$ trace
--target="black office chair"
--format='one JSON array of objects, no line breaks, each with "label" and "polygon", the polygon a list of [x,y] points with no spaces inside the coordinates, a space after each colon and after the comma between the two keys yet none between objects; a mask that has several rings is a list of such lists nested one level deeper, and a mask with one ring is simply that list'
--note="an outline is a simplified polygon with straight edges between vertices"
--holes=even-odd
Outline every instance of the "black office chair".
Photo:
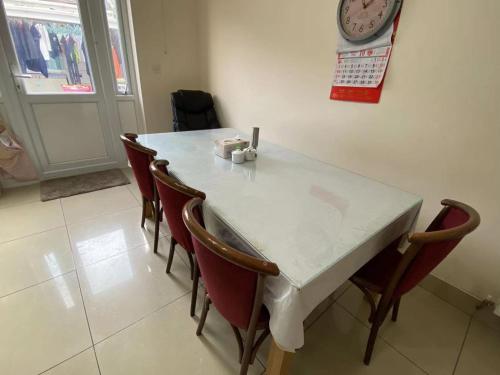
[{"label": "black office chair", "polygon": [[185,131],[220,128],[211,94],[202,91],[192,90],[179,90],[171,94],[171,101],[173,116],[173,125],[174,131]]}]

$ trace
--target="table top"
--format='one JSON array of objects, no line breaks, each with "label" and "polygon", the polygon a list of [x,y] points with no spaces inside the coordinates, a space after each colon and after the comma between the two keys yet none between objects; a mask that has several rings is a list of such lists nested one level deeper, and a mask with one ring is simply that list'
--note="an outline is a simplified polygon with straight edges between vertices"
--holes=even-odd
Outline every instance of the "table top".
[{"label": "table top", "polygon": [[242,138],[250,140],[250,136],[231,128],[210,130],[140,135],[138,141],[145,146],[158,152],[157,158],[170,161],[169,170],[184,183],[207,194],[207,203],[213,212],[265,258],[277,264],[281,272],[295,287],[300,288],[306,285],[403,215],[421,204],[420,197],[343,169],[308,157],[302,154],[268,142],[260,140],[257,160],[234,165],[230,159],[222,159],[214,154],[214,140],[234,137],[239,134]]}]

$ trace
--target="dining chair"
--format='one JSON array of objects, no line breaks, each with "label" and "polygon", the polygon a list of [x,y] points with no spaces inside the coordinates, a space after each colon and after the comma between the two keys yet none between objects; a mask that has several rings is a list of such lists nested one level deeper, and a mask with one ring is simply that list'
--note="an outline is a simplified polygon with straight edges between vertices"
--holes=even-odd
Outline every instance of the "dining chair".
[{"label": "dining chair", "polygon": [[[205,287],[205,297],[202,312],[196,334],[201,335],[207,316],[210,304],[214,305],[221,314],[229,323],[235,336],[239,350],[239,360],[241,364],[240,375],[246,375],[249,366],[254,360],[258,349],[269,333],[269,312],[263,304],[263,295],[265,279],[268,276],[278,276],[280,272],[277,264],[245,254],[222,242],[204,229],[201,222],[202,199],[195,198],[186,203],[183,209],[183,220],[191,235],[195,253],[195,275],[202,275]],[[246,338],[244,342],[240,330],[246,331]],[[255,337],[258,330],[263,331],[255,341]]]},{"label": "dining chair", "polygon": [[157,253],[157,244],[159,232],[159,224],[161,220],[161,215],[156,214],[157,211],[161,211],[160,207],[155,205],[155,199],[156,191],[154,181],[149,169],[150,163],[154,160],[157,153],[156,151],[145,147],[137,142],[137,134],[131,133],[125,133],[120,136],[125,148],[126,153],[142,197],[142,210],[141,227],[144,228],[145,220],[148,215],[152,215],[155,223],[155,240],[156,244],[153,251]]},{"label": "dining chair", "polygon": [[[191,304],[190,315],[194,317],[194,312],[196,304],[199,276],[195,272],[194,262],[193,257],[194,249],[191,236],[182,219],[182,210],[185,203],[195,197],[205,200],[206,195],[202,192],[197,190],[183,184],[179,181],[162,170],[162,166],[169,163],[163,160],[156,160],[150,163],[150,170],[155,181],[156,189],[158,193],[156,199],[159,201],[155,203],[155,207],[159,207],[160,201],[165,216],[171,232],[170,250],[167,263],[166,273],[170,273],[172,263],[176,245],[181,245],[186,252],[190,263],[191,271],[191,278],[193,282],[192,299]],[[157,246],[157,241],[154,245]]]},{"label": "dining chair", "polygon": [[[353,275],[350,279],[364,294],[370,305],[371,310],[369,320],[372,324],[364,358],[364,364],[369,365],[379,329],[392,307],[392,322],[397,320],[401,297],[412,289],[426,277],[458,244],[465,236],[475,230],[480,223],[480,217],[476,210],[466,204],[452,200],[446,199],[441,201],[443,208],[425,231],[411,234],[408,240],[410,244],[406,251],[402,254],[398,249],[400,238],[393,242]],[[375,302],[374,294],[381,295],[379,302]]]}]

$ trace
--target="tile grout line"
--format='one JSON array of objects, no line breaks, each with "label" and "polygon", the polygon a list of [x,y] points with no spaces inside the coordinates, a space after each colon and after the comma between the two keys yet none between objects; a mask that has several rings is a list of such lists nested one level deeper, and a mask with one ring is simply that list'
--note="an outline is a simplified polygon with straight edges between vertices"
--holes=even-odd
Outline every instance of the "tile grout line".
[{"label": "tile grout line", "polygon": [[80,221],[66,223],[67,226],[70,226],[81,225],[89,221],[95,220],[101,218],[105,216],[109,216],[114,215],[125,212],[126,211],[131,211],[134,209],[139,209],[141,205],[136,205],[138,206],[134,206],[125,208],[121,208],[115,211],[106,213],[102,213],[95,216],[90,217]]},{"label": "tile grout line", "polygon": [[[50,228],[40,231],[35,232],[25,235],[4,241],[0,241],[0,246],[15,241],[27,238],[32,236],[37,235],[65,227],[67,230],[67,226],[71,226],[80,225],[92,220],[95,220],[99,218],[125,212],[125,211],[140,208],[140,205],[135,206],[122,209],[109,213],[100,214],[96,216],[72,223],[67,223],[66,220],[62,203],[62,199],[56,199],[59,201],[64,222],[64,224]],[[135,201],[137,199],[134,197]]]},{"label": "tile grout line", "polygon": [[[0,210],[13,208],[31,204],[36,203],[41,203],[50,202],[48,201],[41,201],[40,196],[40,192],[38,192],[38,198],[35,200],[26,201],[21,203],[16,203],[0,207]],[[4,194],[6,190],[10,190],[11,188],[8,188],[10,189],[5,189],[4,192]],[[17,188],[13,188],[11,189],[19,189]],[[4,198],[2,199],[7,199],[5,198]],[[55,199],[60,199],[58,198],[57,198]]]},{"label": "tile grout line", "polygon": [[22,292],[28,289],[39,286],[45,283],[60,277],[65,276],[71,273],[76,271],[76,269],[75,268],[57,275],[51,277],[47,279],[36,283],[31,285],[29,285],[20,289],[1,296],[0,295],[0,300],[7,297],[11,296],[17,293]]},{"label": "tile grout line", "polygon": [[458,307],[452,303],[447,300],[443,298],[439,295],[425,288],[419,284],[417,284],[417,287],[421,288],[421,289],[435,297],[441,301],[444,302],[455,309],[461,312],[470,317],[474,317],[474,313],[471,314]]},{"label": "tile grout line", "polygon": [[43,231],[31,233],[27,235],[22,235],[24,236],[14,238],[6,241],[0,241],[0,246],[2,246],[10,243],[16,241],[28,238],[29,237],[42,234],[48,232],[58,229],[66,228],[65,227],[65,225],[61,225],[55,227],[43,230]]},{"label": "tile grout line", "polygon": [[473,318],[473,316],[471,316],[468,323],[460,349],[454,367],[452,374],[453,375],[454,375],[458,367],[466,341],[472,324]]},{"label": "tile grout line", "polygon": [[[71,246],[71,242],[69,240],[69,248],[73,262],[74,268],[56,275],[54,275],[46,279],[24,287],[20,289],[10,292],[4,295],[0,295],[0,300],[4,298],[26,290],[40,285],[60,277],[65,276],[73,272],[77,273],[76,272],[78,268],[84,268],[93,266],[101,262],[109,260],[115,257],[121,256],[128,252],[136,249],[140,247],[151,245],[151,243],[146,239],[147,242],[142,244],[133,246],[125,250],[102,259],[85,265],[77,266],[74,258],[74,254]],[[168,235],[164,234],[160,235],[159,239],[168,238]],[[186,263],[182,257],[180,257],[183,263],[186,267],[190,267]],[[55,229],[60,229],[65,228],[62,226]],[[4,244],[0,243],[0,246]]]},{"label": "tile grout line", "polygon": [[44,374],[47,372],[64,363],[74,358],[88,350],[92,348],[92,346],[90,346],[77,353],[50,367],[46,369],[39,373],[37,374],[40,375]]},{"label": "tile grout line", "polygon": [[[80,264],[77,266],[75,262],[75,270],[79,269],[77,268],[83,269],[85,268],[94,266],[102,262],[107,261],[119,256],[123,256],[124,254],[137,249],[141,247],[147,246],[151,247],[153,246],[147,238],[146,242],[141,244],[135,245],[132,246],[122,251],[120,251],[112,255],[106,256],[106,257],[96,261],[86,264]],[[167,235],[161,235],[160,234],[159,239],[160,240],[164,238],[168,238]],[[131,253],[130,255],[133,256],[138,254]],[[71,248],[72,255],[73,257],[73,251]]]},{"label": "tile grout line", "polygon": [[176,302],[190,293],[191,293],[191,290],[188,291],[165,304],[152,311],[148,313],[124,327],[104,338],[95,343],[94,346],[100,344],[114,336],[127,329],[133,326],[143,320],[163,309],[172,304]]},{"label": "tile grout line", "polygon": [[331,307],[336,304],[339,299],[353,286],[351,285],[350,285],[336,298],[335,298],[331,305],[328,306],[324,311],[320,313],[318,317],[312,321],[309,325],[304,331],[305,332],[307,332],[319,319],[325,315],[328,310],[330,310]]},{"label": "tile grout line", "polygon": [[[377,334],[377,339],[380,339],[390,347],[397,353],[401,356],[407,360],[424,373],[428,375],[430,374],[419,365],[400,351],[379,334]],[[366,323],[359,318],[353,314],[345,307],[341,304],[341,303],[337,302],[335,303],[340,307],[363,326],[369,330],[371,329],[371,326],[366,325]]]},{"label": "tile grout line", "polygon": [[79,275],[76,266],[74,258],[73,249],[72,249],[70,237],[63,206],[61,200],[59,200],[62,213],[65,224],[66,233],[68,241],[69,241],[72,258],[75,266],[75,273],[77,280],[79,290],[83,308],[91,341],[92,347],[98,370],[99,374],[101,375],[101,371],[100,367],[95,348],[95,345],[86,308],[85,303],[83,296]]}]

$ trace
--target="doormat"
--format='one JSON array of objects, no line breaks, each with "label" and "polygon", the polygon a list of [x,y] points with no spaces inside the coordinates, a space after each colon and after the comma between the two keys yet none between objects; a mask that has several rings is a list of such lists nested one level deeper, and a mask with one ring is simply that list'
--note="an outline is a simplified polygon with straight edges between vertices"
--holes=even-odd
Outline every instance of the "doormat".
[{"label": "doormat", "polygon": [[46,201],[90,192],[118,186],[129,184],[131,183],[121,170],[116,169],[109,170],[68,177],[46,180],[41,182],[40,187],[40,195],[41,201]]}]

